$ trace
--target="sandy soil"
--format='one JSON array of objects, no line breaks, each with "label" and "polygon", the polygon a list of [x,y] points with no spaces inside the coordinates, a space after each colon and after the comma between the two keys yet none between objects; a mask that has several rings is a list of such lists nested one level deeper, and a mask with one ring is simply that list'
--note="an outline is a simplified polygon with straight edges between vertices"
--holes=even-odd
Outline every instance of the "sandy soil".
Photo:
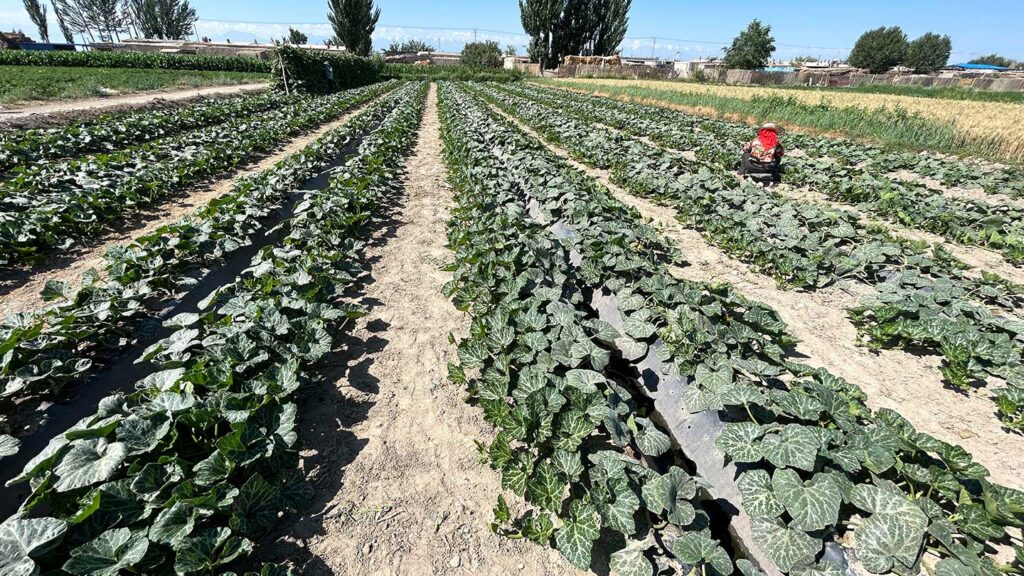
[{"label": "sandy soil", "polygon": [[440,290],[451,274],[440,270],[450,255],[444,244],[451,195],[445,184],[435,94],[432,90],[425,119],[404,179],[406,195],[388,230],[369,247],[373,279],[366,287],[364,301],[371,306],[371,313],[359,321],[345,355],[343,375],[335,381],[334,404],[303,408],[304,467],[316,483],[317,500],[306,514],[294,520],[260,549],[271,559],[291,558],[305,575],[576,574],[558,552],[531,543],[500,538],[487,529],[501,484],[498,474],[480,463],[474,441],[492,435],[479,410],[464,403],[462,390],[447,381],[447,363],[458,359],[448,334],[463,335],[468,329],[468,318],[454,308]]},{"label": "sandy soil", "polygon": [[[994,414],[995,408],[985,388],[965,395],[945,387],[938,369],[941,364],[939,356],[920,356],[897,350],[874,352],[856,345],[856,330],[844,312],[871,291],[869,287],[851,282],[810,293],[782,290],[769,278],[705,242],[698,232],[681,226],[674,210],[631,195],[613,184],[607,171],[593,169],[571,159],[566,151],[545,144],[551,150],[580,170],[600,180],[618,200],[635,208],[678,245],[690,265],[684,268],[673,268],[672,273],[679,277],[702,282],[728,283],[747,298],[770,306],[778,312],[787,325],[789,333],[800,340],[797,350],[805,363],[826,368],[860,387],[868,395],[868,404],[873,408],[892,408],[910,420],[919,430],[951,443],[959,444],[990,470],[994,481],[1019,489],[1024,488],[1024,436],[1004,432]],[[519,123],[520,127],[539,140],[538,134]]]},{"label": "sandy soil", "polygon": [[290,141],[284,147],[239,171],[200,186],[194,187],[157,206],[150,207],[134,215],[116,230],[103,235],[84,245],[82,250],[62,256],[56,260],[21,270],[0,281],[0,318],[5,317],[9,314],[33,310],[45,305],[39,294],[48,280],[58,280],[78,284],[83,273],[91,268],[102,269],[105,261],[104,256],[109,248],[132,241],[193,212],[213,199],[229,192],[238,178],[252,175],[269,168],[284,158],[301,150],[324,134],[344,124],[363,107],[359,107],[347,113],[338,119]]},{"label": "sandy soil", "polygon": [[200,96],[232,94],[265,90],[270,86],[267,82],[226,86],[220,86],[179,90],[159,91],[103,98],[66,101],[35,105],[0,108],[0,124],[20,122],[25,118],[35,115],[59,115],[70,118],[76,112],[89,113],[98,109],[115,108],[119,110],[126,110],[144,107],[157,100],[171,101],[191,99]]}]

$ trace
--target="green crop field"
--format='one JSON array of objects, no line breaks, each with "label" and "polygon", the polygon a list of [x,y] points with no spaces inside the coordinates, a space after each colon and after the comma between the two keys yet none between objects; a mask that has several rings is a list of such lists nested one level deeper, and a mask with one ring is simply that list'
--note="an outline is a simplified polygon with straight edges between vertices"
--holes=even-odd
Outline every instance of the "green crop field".
[{"label": "green crop field", "polygon": [[[1024,174],[1002,141],[970,140],[964,127],[938,118],[948,106],[969,114],[1020,103],[928,96],[920,109],[818,103],[724,87],[694,93],[685,84],[523,79],[524,71],[385,63],[380,59],[289,46],[277,50],[272,80],[266,71],[180,70],[170,56],[115,58],[162,68],[102,68],[77,55],[71,67],[42,66],[32,58],[0,68],[3,101],[92,96],[100,87],[122,91],[267,80],[267,91],[64,115],[38,127],[0,130],[0,541],[0,576],[399,574],[590,574],[624,576],[1014,576],[1024,569]],[[738,160],[764,118],[783,125],[780,182],[767,188],[737,173]],[[199,59],[192,66],[242,68],[246,61]],[[501,58],[496,43],[476,47]]]}]

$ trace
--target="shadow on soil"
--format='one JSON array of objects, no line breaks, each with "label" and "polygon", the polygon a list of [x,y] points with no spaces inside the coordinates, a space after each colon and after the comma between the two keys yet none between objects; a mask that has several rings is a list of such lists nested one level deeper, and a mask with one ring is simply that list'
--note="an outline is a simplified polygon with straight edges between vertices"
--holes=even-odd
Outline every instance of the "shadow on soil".
[{"label": "shadow on soil", "polygon": [[19,404],[17,411],[7,414],[17,427],[22,445],[18,453],[4,459],[4,466],[0,468],[0,519],[11,516],[32,492],[27,482],[5,487],[6,482],[17,475],[34,456],[42,451],[52,439],[82,419],[95,413],[100,400],[116,392],[130,393],[138,381],[155,371],[156,367],[150,363],[135,363],[147,347],[171,334],[175,329],[162,326],[163,321],[178,314],[197,311],[199,303],[217,289],[233,281],[250,265],[255,254],[264,247],[280,241],[282,232],[277,226],[292,215],[298,202],[309,192],[325,189],[334,169],[341,165],[358,144],[355,140],[322,172],[306,181],[283,199],[280,206],[269,215],[263,224],[262,232],[256,235],[251,243],[232,252],[225,261],[209,270],[190,270],[189,274],[197,274],[195,286],[175,300],[153,304],[161,312],[130,327],[134,343],[94,358],[95,370],[77,385],[69,385],[52,399],[29,398]]},{"label": "shadow on soil", "polygon": [[[260,564],[269,562],[290,563],[304,576],[333,576],[333,570],[307,547],[306,542],[326,533],[323,526],[331,522],[345,522],[363,511],[356,510],[357,503],[331,504],[345,482],[344,472],[367,444],[367,440],[352,433],[351,428],[366,420],[380,390],[380,380],[373,374],[374,358],[390,344],[386,337],[390,324],[380,318],[368,320],[360,335],[350,331],[340,338],[334,351],[321,361],[318,371],[318,381],[299,398],[299,447],[302,468],[313,491],[313,499],[304,511],[288,517],[256,544],[254,556],[249,559],[247,568],[258,570]],[[385,246],[396,234],[402,223],[399,212],[406,196],[404,190],[400,190],[375,224],[365,248],[369,250]],[[345,295],[345,300],[358,302],[369,310],[371,317],[382,302],[366,295],[365,288],[375,281],[371,273],[361,278],[356,288]],[[361,260],[362,267],[370,269],[380,260],[379,254]]]}]

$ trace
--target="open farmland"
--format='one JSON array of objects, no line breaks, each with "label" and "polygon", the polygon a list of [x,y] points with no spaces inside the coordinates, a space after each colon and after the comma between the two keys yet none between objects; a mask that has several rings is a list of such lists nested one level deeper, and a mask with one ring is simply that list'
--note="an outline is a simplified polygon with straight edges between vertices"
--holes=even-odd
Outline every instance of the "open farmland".
[{"label": "open farmland", "polygon": [[[995,576],[1020,572],[1024,549],[1024,181],[1018,163],[995,164],[806,133],[786,133],[785,184],[767,189],[735,176],[736,153],[754,132],[750,126],[703,111],[589,94],[540,83],[441,80],[385,78],[374,60],[330,56],[344,89],[276,89],[91,116],[50,127],[0,131],[0,348],[0,574],[116,575],[121,574],[613,574],[621,576],[865,576],[869,574]],[[321,58],[283,49],[280,57],[324,84]],[[951,107],[1018,106],[964,100]]]},{"label": "open farmland", "polygon": [[[1024,159],[1024,107],[1015,103],[925,98],[898,95],[835,91],[823,92],[759,86],[732,86],[691,83],[631,80],[572,79],[551,81],[556,84],[641,102],[674,104],[686,109],[745,121],[768,116],[786,120],[790,125],[832,134],[848,134],[911,148],[958,152],[966,150],[993,158],[1018,162]],[[931,122],[913,121],[915,116]]]}]

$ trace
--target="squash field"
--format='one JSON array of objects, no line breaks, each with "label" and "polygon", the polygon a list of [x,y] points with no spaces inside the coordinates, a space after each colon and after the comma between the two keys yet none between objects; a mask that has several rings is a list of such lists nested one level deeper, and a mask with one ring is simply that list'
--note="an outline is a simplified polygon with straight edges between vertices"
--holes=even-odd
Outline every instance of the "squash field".
[{"label": "squash field", "polygon": [[325,95],[272,91],[106,115],[51,128],[0,131],[0,404],[0,575],[605,574],[624,576],[913,576],[999,576],[1024,573],[1024,174],[1019,167],[945,156],[899,152],[849,140],[786,131],[783,185],[766,189],[734,175],[739,149],[755,134],[751,126],[537,83],[390,80]]}]

